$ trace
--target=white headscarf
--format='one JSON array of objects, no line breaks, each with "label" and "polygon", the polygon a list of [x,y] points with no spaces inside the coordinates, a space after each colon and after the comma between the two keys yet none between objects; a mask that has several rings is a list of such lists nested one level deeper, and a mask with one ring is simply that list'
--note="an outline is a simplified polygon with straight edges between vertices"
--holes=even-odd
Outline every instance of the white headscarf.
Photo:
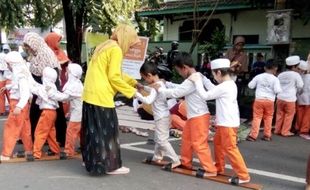
[{"label": "white headscarf", "polygon": [[81,96],[83,89],[83,85],[80,79],[82,75],[83,71],[81,66],[75,63],[70,63],[68,66],[68,80],[64,86],[63,89],[63,91],[71,96],[77,97],[81,97]]}]

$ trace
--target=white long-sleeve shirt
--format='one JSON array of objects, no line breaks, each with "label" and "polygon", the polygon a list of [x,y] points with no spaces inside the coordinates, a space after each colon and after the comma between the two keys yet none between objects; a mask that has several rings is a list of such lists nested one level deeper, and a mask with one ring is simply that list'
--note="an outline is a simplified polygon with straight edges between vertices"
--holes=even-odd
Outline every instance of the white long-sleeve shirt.
[{"label": "white long-sleeve shirt", "polygon": [[302,75],[302,77],[304,84],[303,88],[300,93],[301,94],[297,94],[297,99],[298,105],[310,105],[310,74],[306,74]]},{"label": "white long-sleeve shirt", "polygon": [[81,122],[82,118],[82,100],[81,96],[82,96],[83,87],[82,83],[78,80],[72,81],[69,80],[65,85],[63,93],[62,93],[58,91],[56,93],[52,93],[48,92],[48,97],[56,100],[59,101],[69,101],[70,105],[70,111],[69,109],[70,114],[70,118],[69,121],[74,122]]},{"label": "white long-sleeve shirt", "polygon": [[239,127],[240,123],[239,108],[238,109],[237,96],[237,87],[234,81],[233,80],[225,81],[206,92],[203,87],[201,80],[199,80],[195,83],[197,90],[198,94],[205,100],[210,100],[215,99],[216,101],[216,125],[226,127]]},{"label": "white long-sleeve shirt", "polygon": [[[202,99],[199,95],[194,84],[190,80],[186,79],[180,84],[175,84],[168,82],[166,82],[166,86],[168,89],[163,88],[159,88],[159,92],[164,94],[166,98],[178,98],[185,97],[185,100],[187,108],[187,118],[190,119],[194,117],[196,117],[209,113],[208,107],[205,100]],[[209,88],[213,88],[214,86],[210,81]]]},{"label": "white long-sleeve shirt", "polygon": [[22,109],[27,104],[31,94],[30,91],[30,85],[27,78],[23,77],[25,76],[14,75],[14,72],[11,84],[6,86],[7,89],[8,87],[10,94],[10,99],[13,99],[18,100],[16,107],[18,107]]},{"label": "white long-sleeve shirt", "polygon": [[288,102],[295,102],[297,98],[297,91],[303,88],[303,81],[301,77],[297,72],[291,71],[286,71],[279,74],[278,78],[280,82],[281,86],[282,92],[277,95],[277,98]]},{"label": "white long-sleeve shirt", "polygon": [[[150,93],[148,96],[144,96],[138,92],[136,94],[137,99],[142,102],[146,104],[151,104],[152,109],[154,118],[155,122],[156,121],[165,117],[167,117],[170,115],[167,101],[166,97],[161,93],[156,91],[154,88],[146,87],[143,88]],[[160,81],[155,82],[161,86],[161,88],[162,88],[166,89],[165,84],[161,81]]]},{"label": "white long-sleeve shirt", "polygon": [[55,85],[50,89],[49,90],[49,95],[48,94],[46,90],[46,86],[38,83],[36,83],[36,85],[31,87],[31,91],[32,93],[37,95],[38,97],[36,101],[36,104],[40,106],[38,107],[42,110],[43,109],[52,109],[56,110],[59,106],[58,101],[54,99],[49,97],[50,94],[51,97],[53,94],[57,94],[57,89]]},{"label": "white long-sleeve shirt", "polygon": [[260,99],[267,99],[273,101],[275,100],[276,94],[280,93],[282,91],[279,79],[275,76],[273,74],[267,73],[263,73],[256,76],[252,79],[248,85],[248,86],[250,89],[254,89],[256,88],[255,96],[257,100]]}]

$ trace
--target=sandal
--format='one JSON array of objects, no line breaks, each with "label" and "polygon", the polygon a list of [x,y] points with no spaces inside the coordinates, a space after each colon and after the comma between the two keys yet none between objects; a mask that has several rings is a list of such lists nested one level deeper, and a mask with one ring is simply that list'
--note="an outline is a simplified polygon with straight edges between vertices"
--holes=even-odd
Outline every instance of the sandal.
[{"label": "sandal", "polygon": [[255,142],[256,140],[256,139],[250,136],[249,136],[245,139],[248,141]]},{"label": "sandal", "polygon": [[122,167],[115,170],[110,172],[106,172],[106,174],[111,175],[127,174],[130,172],[130,169],[126,167]]},{"label": "sandal", "polygon": [[266,141],[271,141],[271,137],[269,137],[265,136],[261,138],[261,140]]}]

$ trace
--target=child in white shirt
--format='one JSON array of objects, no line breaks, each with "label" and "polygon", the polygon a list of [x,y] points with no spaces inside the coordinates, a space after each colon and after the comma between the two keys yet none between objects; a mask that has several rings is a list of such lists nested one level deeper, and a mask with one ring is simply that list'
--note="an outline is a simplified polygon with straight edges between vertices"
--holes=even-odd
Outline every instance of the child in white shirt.
[{"label": "child in white shirt", "polygon": [[66,140],[64,152],[61,153],[60,156],[61,159],[66,159],[67,157],[71,157],[75,155],[75,144],[79,137],[81,127],[82,111],[82,101],[81,97],[83,90],[83,85],[80,79],[83,73],[82,69],[80,65],[71,62],[68,66],[68,80],[63,88],[63,93],[59,92],[50,94],[49,90],[48,93],[49,97],[55,99],[59,101],[69,101],[70,108],[69,113],[70,117],[66,133]]},{"label": "child in white shirt", "polygon": [[33,142],[32,144],[30,124],[26,122],[29,117],[29,106],[28,101],[31,95],[30,90],[30,83],[31,75],[23,59],[19,53],[15,51],[11,51],[5,56],[5,60],[8,65],[8,69],[12,70],[12,82],[10,86],[10,106],[11,106],[8,118],[4,126],[3,142],[3,146],[1,155],[0,160],[9,160],[12,155],[16,142],[21,137],[24,147],[27,161],[33,161],[32,150]]},{"label": "child in white shirt", "polygon": [[308,62],[301,60],[299,66],[297,67],[301,70],[300,71],[301,76],[304,83],[303,89],[297,94],[297,115],[296,120],[295,129],[299,130],[299,136],[305,139],[310,140],[309,132],[310,128],[310,117],[309,119],[310,111],[310,78],[309,67]]},{"label": "child in white shirt", "polygon": [[[166,82],[167,89],[158,85],[153,86],[167,98],[178,98],[185,97],[185,99],[187,110],[187,119],[186,124],[183,130],[182,136],[181,153],[181,163],[183,167],[187,168],[192,169],[192,161],[193,153],[196,153],[201,165],[205,171],[204,176],[217,176],[217,170],[213,163],[211,152],[208,145],[208,138],[210,118],[210,114],[206,103],[198,94],[196,90],[195,85],[187,78],[196,72],[194,64],[190,54],[182,52],[174,59],[173,64],[176,70],[185,80],[181,84],[177,85],[172,83]],[[215,86],[207,79],[208,89],[210,89]]]},{"label": "child in white shirt", "polygon": [[292,136],[295,134],[290,132],[291,127],[295,112],[296,107],[297,91],[303,88],[303,81],[301,77],[298,72],[298,66],[300,62],[299,56],[291,56],[286,59],[287,71],[283,72],[278,76],[281,86],[282,92],[277,95],[277,100],[276,105],[277,103],[276,120],[275,129],[274,133],[286,137]]},{"label": "child in white shirt", "polygon": [[225,165],[225,156],[227,156],[232,166],[233,170],[237,175],[237,177],[233,177],[228,180],[233,184],[237,184],[247,183],[251,180],[245,163],[243,158],[237,146],[237,130],[240,124],[239,112],[237,100],[237,87],[235,83],[231,78],[229,73],[230,71],[230,61],[227,59],[218,59],[211,61],[211,68],[214,78],[219,84],[207,92],[204,90],[202,81],[201,76],[196,74],[191,76],[189,79],[195,82],[196,89],[201,97],[205,100],[209,100],[216,99],[216,130],[214,140],[215,161],[216,163],[215,165],[218,173],[224,173]]},{"label": "child in white shirt", "polygon": [[253,114],[252,127],[250,132],[246,140],[251,141],[255,141],[259,133],[260,126],[262,118],[264,121],[264,136],[261,140],[269,141],[271,140],[271,136],[272,122],[274,110],[274,103],[276,95],[282,91],[279,80],[275,75],[277,71],[278,66],[273,63],[273,60],[268,60],[265,66],[265,73],[260,74],[256,76],[252,79],[248,85],[251,90],[256,88],[255,99],[253,106]]},{"label": "child in white shirt", "polygon": [[[181,163],[177,155],[168,140],[169,136],[169,130],[171,121],[170,120],[170,114],[166,98],[164,97],[162,93],[158,93],[155,89],[145,86],[144,90],[151,92],[149,95],[145,97],[137,91],[135,97],[143,103],[147,104],[151,104],[154,118],[155,122],[155,132],[154,136],[155,146],[154,155],[152,159],[155,163],[156,162],[160,163],[165,155],[172,160],[171,168],[174,168],[180,165]],[[165,88],[164,83],[159,79],[157,69],[153,63],[145,62],[140,69],[140,73],[142,78],[149,84],[155,83],[160,85],[161,87]]]}]

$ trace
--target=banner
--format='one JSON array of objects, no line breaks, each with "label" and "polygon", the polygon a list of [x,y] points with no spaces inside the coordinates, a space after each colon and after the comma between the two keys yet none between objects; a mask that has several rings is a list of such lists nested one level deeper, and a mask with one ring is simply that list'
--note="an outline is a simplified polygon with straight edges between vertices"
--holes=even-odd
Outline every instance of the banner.
[{"label": "banner", "polygon": [[145,59],[148,46],[148,41],[150,40],[146,37],[139,37],[140,41],[140,43],[129,49],[128,53],[125,56],[123,61],[122,70],[125,73],[136,79],[141,79],[140,72],[140,68],[144,62]]},{"label": "banner", "polygon": [[109,39],[109,36],[106,34],[100,33],[96,33],[86,32],[85,37],[86,47],[87,59],[86,59],[88,64],[90,60],[97,45],[98,45]]}]

